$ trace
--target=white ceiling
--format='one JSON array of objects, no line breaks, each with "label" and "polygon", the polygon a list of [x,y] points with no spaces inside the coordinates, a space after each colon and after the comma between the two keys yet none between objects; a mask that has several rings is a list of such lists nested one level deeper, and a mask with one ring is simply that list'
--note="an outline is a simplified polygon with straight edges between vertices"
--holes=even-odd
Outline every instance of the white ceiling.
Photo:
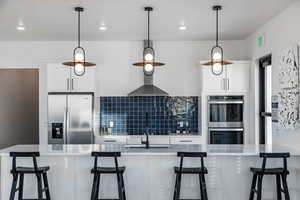
[{"label": "white ceiling", "polygon": [[[144,6],[150,5],[154,7],[154,11],[152,14],[152,39],[157,40],[210,40],[215,38],[215,13],[211,10],[211,6],[216,3],[222,4],[224,8],[220,15],[220,29],[221,39],[228,40],[244,39],[258,28],[291,4],[293,2],[298,0],[80,0],[0,0],[0,40],[76,40],[76,17],[73,7],[80,5],[84,7],[85,11],[82,16],[82,40],[141,40],[145,38],[146,34],[146,14],[143,10]],[[26,31],[21,32],[16,30],[16,26],[21,19],[26,27]],[[178,28],[183,21],[187,25],[187,31],[179,31]],[[103,32],[98,29],[101,23],[107,24],[108,30]]]}]

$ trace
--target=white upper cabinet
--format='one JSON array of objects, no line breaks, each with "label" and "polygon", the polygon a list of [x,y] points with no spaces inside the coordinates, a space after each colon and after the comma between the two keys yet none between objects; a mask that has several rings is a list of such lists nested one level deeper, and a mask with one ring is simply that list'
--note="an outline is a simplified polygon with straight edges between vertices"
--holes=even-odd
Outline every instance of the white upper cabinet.
[{"label": "white upper cabinet", "polygon": [[86,69],[86,73],[82,76],[76,76],[73,71],[68,67],[64,66],[61,64],[48,64],[47,67],[47,84],[48,92],[94,92],[95,90],[95,71],[96,71],[95,67],[87,67]]},{"label": "white upper cabinet", "polygon": [[201,69],[201,73],[202,79],[201,77],[202,85],[202,92],[211,93],[221,94],[225,93],[243,93],[248,91],[249,90],[250,72],[250,62],[246,61],[234,61],[233,60],[234,64],[226,66],[224,66],[224,70],[222,74],[218,76],[212,74],[210,66],[202,66]]}]

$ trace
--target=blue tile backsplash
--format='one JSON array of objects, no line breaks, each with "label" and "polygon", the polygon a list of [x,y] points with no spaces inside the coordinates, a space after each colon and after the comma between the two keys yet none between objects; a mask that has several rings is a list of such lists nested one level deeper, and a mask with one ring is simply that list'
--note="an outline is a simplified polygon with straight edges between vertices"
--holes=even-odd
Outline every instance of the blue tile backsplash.
[{"label": "blue tile backsplash", "polygon": [[164,135],[173,134],[177,132],[184,132],[188,134],[198,134],[198,97],[193,96],[189,97],[167,97],[155,96],[153,97],[100,97],[100,126],[103,127],[111,128],[112,134],[118,135],[119,134],[140,135],[146,133]]}]

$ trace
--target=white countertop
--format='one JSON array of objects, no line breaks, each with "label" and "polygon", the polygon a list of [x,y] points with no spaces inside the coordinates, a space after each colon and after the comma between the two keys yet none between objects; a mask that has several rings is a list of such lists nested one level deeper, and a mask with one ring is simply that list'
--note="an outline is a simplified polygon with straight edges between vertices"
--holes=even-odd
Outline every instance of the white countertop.
[{"label": "white countertop", "polygon": [[293,149],[286,146],[243,145],[202,145],[198,144],[180,145],[172,145],[168,148],[152,148],[148,149],[142,148],[129,148],[124,145],[118,144],[94,144],[90,145],[17,145],[0,150],[0,156],[8,156],[10,152],[24,152],[39,151],[41,155],[58,156],[90,156],[91,151],[120,151],[124,155],[176,155],[176,152],[180,151],[197,152],[201,151],[203,152],[207,152],[208,156],[258,156],[259,152],[290,152],[292,156],[300,156],[300,150]]}]

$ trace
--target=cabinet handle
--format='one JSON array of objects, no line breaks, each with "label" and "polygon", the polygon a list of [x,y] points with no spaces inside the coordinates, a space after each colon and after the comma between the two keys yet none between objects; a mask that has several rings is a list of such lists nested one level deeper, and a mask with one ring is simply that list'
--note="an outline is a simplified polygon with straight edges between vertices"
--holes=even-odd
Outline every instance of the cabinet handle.
[{"label": "cabinet handle", "polygon": [[71,89],[73,92],[74,88],[74,79],[72,77],[71,82]]},{"label": "cabinet handle", "polygon": [[192,140],[181,140],[178,142],[192,142]]},{"label": "cabinet handle", "polygon": [[108,139],[103,141],[106,142],[118,142],[116,140],[110,139],[112,140]]},{"label": "cabinet handle", "polygon": [[70,82],[69,84],[69,78],[67,78],[67,91],[69,91],[69,86]]},{"label": "cabinet handle", "polygon": [[229,78],[227,78],[227,92],[229,89]]}]

